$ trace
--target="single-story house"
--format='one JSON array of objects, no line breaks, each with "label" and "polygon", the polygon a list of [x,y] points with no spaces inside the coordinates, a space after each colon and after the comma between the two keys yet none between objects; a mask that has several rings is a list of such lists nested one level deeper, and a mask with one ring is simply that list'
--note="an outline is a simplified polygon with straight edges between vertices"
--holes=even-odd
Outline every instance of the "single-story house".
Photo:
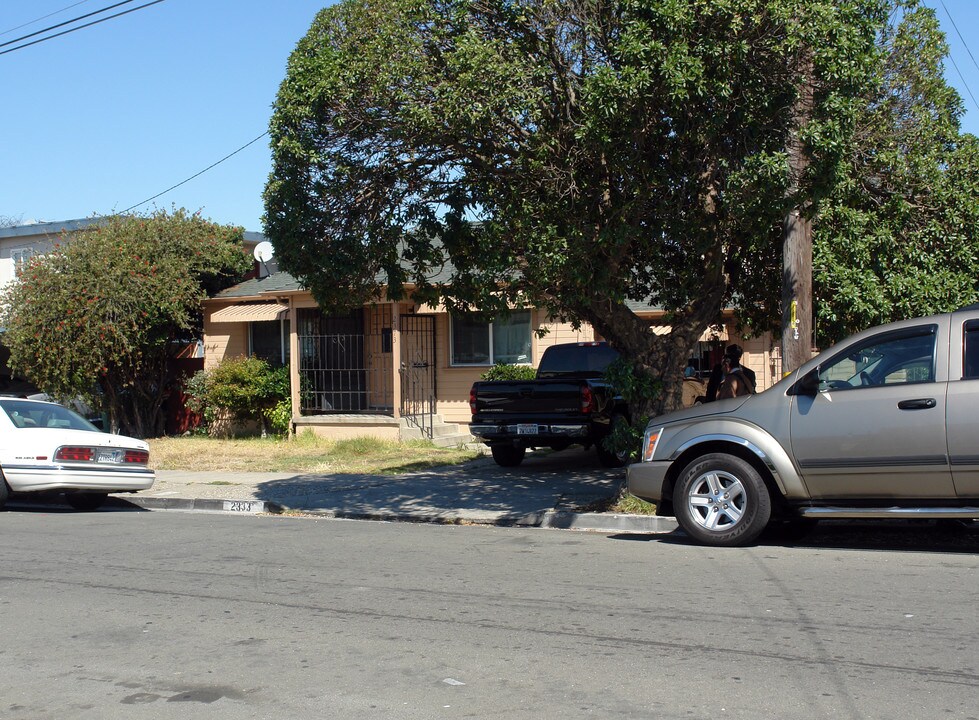
[{"label": "single-story house", "polygon": [[[267,277],[254,277],[223,291],[204,303],[204,368],[213,367],[226,358],[254,355],[290,367],[294,429],[336,438],[371,435],[392,439],[429,438],[451,445],[468,439],[470,386],[496,362],[537,364],[545,348],[556,343],[601,340],[590,325],[574,330],[569,324],[556,322],[539,310],[522,310],[499,322],[484,322],[407,300],[392,302],[383,299],[344,315],[324,315],[311,295],[289,274],[272,268]],[[735,338],[733,316],[728,315],[723,326],[707,330],[692,355],[704,374],[720,359],[725,345],[735,341],[746,350],[741,362],[755,371],[759,390],[769,387],[779,378],[778,348],[769,335],[751,339]],[[670,332],[663,323],[663,312],[636,304],[632,309],[648,319],[655,332]],[[535,331],[548,330],[541,338]]]}]

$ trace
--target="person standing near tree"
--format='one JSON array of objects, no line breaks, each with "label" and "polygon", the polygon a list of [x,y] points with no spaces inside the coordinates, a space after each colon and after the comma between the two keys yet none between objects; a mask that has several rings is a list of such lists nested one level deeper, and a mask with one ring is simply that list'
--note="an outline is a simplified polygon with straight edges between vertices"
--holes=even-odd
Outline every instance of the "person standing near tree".
[{"label": "person standing near tree", "polygon": [[731,381],[728,386],[738,391],[731,395],[729,389],[725,389],[725,396],[730,397],[754,393],[756,386],[756,377],[754,371],[741,365],[740,361],[744,351],[738,344],[732,344],[726,347],[723,360],[713,368],[709,379],[706,393],[705,402],[711,402],[719,398],[719,391],[724,380],[730,376]]}]

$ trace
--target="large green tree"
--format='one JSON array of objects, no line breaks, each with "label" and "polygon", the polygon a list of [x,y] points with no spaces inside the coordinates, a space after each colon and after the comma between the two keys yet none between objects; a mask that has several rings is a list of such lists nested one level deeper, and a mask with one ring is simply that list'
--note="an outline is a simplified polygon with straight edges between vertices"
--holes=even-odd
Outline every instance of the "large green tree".
[{"label": "large green tree", "polygon": [[[321,12],[291,57],[270,124],[275,165],[266,189],[266,226],[282,266],[303,281],[327,309],[366,303],[385,287],[394,298],[412,285],[422,298],[441,298],[451,310],[478,309],[490,315],[524,304],[545,307],[553,316],[591,324],[623,352],[648,381],[677,378],[697,338],[727,306],[742,307],[747,319],[770,324],[777,315],[781,270],[781,221],[789,207],[807,207],[830,188],[850,135],[858,101],[877,59],[874,38],[886,19],[884,0],[477,0],[348,0]],[[673,334],[658,337],[623,302],[647,302],[668,310]],[[785,150],[792,139],[807,148],[808,174],[790,181]],[[669,382],[641,411],[658,412],[679,404],[679,385]],[[792,110],[800,87],[813,93],[811,112],[800,128]],[[436,285],[430,279],[446,266],[453,268],[449,281]]]},{"label": "large green tree", "polygon": [[979,144],[974,136],[960,134],[959,119],[964,111],[960,97],[944,80],[943,63],[948,49],[934,12],[916,0],[905,0],[880,34],[879,45],[886,54],[857,119],[857,131],[838,187],[823,203],[816,223],[814,251],[815,292],[817,299],[817,339],[823,346],[859,329],[891,320],[950,310],[979,300],[979,200]]},{"label": "large green tree", "polygon": [[172,390],[167,364],[182,340],[199,338],[202,298],[239,278],[249,265],[242,247],[243,229],[215,224],[181,209],[170,213],[159,211],[146,216],[109,216],[95,226],[77,233],[45,256],[32,259],[19,278],[3,293],[3,342],[10,350],[10,366],[50,395],[61,398],[81,396],[109,412],[113,427],[140,438],[162,431],[161,406]]}]

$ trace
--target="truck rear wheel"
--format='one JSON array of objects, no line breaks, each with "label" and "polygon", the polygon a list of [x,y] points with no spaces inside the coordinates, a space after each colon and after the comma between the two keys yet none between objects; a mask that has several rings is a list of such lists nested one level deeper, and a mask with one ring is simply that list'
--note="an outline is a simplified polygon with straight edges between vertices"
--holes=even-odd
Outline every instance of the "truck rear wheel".
[{"label": "truck rear wheel", "polygon": [[494,459],[497,464],[503,467],[515,467],[521,464],[525,456],[526,449],[522,447],[517,447],[506,445],[495,445],[490,448]]}]

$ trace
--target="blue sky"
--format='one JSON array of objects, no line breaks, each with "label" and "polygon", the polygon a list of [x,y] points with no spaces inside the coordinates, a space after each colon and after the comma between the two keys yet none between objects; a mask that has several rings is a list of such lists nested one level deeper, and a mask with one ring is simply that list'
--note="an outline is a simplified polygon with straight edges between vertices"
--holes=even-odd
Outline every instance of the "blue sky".
[{"label": "blue sky", "polygon": [[[167,0],[118,18],[20,50],[0,55],[0,76],[4,97],[0,121],[0,215],[23,220],[59,221],[123,211],[187,179],[255,139],[267,129],[272,105],[290,53],[327,0]],[[262,192],[271,166],[268,139],[264,137],[222,163],[139,209],[185,207],[221,223],[234,223],[261,232]],[[926,0],[937,12],[952,48],[946,76],[962,95],[967,109],[962,128],[979,136],[979,108],[965,87],[979,100],[979,69],[969,52],[979,60],[979,3],[975,0]],[[0,43],[113,4],[116,0],[4,0],[0,6]],[[150,0],[138,0],[106,14],[142,5]],[[50,13],[57,13],[41,21],[15,29]],[[964,43],[952,25],[949,15],[964,38]]]}]

